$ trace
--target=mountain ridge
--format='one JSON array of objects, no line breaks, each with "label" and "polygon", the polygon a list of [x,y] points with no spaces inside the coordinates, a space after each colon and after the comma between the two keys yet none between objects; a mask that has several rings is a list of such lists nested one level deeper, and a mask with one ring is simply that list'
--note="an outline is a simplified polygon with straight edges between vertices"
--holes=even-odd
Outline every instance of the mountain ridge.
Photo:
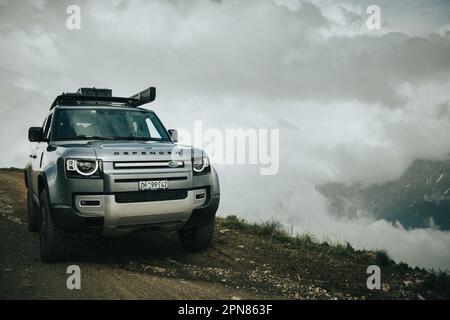
[{"label": "mountain ridge", "polygon": [[385,183],[366,186],[359,184],[347,185],[340,183],[329,183],[318,187],[319,192],[326,197],[330,211],[339,216],[352,217],[363,215],[371,215],[377,219],[383,219],[395,223],[399,223],[407,229],[434,227],[443,230],[450,230],[450,160],[438,160],[416,159],[399,178]]}]

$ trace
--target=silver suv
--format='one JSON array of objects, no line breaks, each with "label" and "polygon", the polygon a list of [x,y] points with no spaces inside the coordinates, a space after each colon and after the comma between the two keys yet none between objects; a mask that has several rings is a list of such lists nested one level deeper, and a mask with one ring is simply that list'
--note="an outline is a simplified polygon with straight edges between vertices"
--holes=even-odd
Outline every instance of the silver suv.
[{"label": "silver suv", "polygon": [[216,212],[219,204],[220,192],[217,174],[203,151],[189,146],[177,145],[177,130],[166,130],[155,113],[139,106],[154,100],[156,95],[155,87],[151,87],[129,98],[113,97],[110,89],[82,88],[75,93],[64,93],[55,99],[42,126],[29,128],[28,138],[35,145],[25,170],[25,180],[28,191],[28,226],[30,231],[39,232],[41,259],[48,262],[63,260],[67,257],[69,246],[68,238],[81,235],[118,236],[139,230],[177,230],[182,245],[189,250],[196,251],[208,247],[213,237]]}]

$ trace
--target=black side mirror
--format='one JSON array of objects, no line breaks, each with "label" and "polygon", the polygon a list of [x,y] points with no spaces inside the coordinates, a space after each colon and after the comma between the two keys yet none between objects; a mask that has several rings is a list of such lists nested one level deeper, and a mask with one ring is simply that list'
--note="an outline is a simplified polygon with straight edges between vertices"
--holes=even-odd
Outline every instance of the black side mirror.
[{"label": "black side mirror", "polygon": [[173,142],[178,142],[178,134],[176,129],[169,129],[168,131],[171,137]]},{"label": "black side mirror", "polygon": [[28,133],[28,138],[30,142],[38,142],[43,141],[43,128],[41,127],[30,127]]}]

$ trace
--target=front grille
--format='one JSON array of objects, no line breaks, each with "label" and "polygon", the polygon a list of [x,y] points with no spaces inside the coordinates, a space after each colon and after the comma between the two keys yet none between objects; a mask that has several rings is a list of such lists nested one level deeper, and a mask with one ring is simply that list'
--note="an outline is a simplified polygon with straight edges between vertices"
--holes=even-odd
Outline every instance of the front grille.
[{"label": "front grille", "polygon": [[184,167],[184,161],[180,160],[173,161],[171,160],[163,160],[159,161],[134,161],[118,162],[114,162],[113,166],[115,170],[128,169],[160,169],[164,168],[165,169],[180,168]]},{"label": "front grille", "polygon": [[115,194],[115,201],[118,203],[125,203],[144,202],[161,201],[174,200],[178,200],[187,198],[188,192],[184,189],[176,189],[172,190],[167,190],[145,191],[141,191],[121,192]]}]

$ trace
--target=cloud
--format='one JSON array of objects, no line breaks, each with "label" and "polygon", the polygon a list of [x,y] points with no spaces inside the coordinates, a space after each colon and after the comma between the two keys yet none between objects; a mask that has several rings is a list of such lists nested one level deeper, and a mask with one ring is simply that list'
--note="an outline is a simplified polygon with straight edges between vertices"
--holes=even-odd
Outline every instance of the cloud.
[{"label": "cloud", "polygon": [[[450,260],[433,249],[450,243],[446,234],[433,230],[411,232],[388,226],[379,221],[338,221],[327,212],[322,197],[316,192],[316,185],[330,181],[374,183],[386,181],[399,176],[416,157],[443,158],[450,148],[449,129],[450,40],[440,27],[446,25],[441,4],[431,16],[437,24],[433,31],[418,35],[416,30],[412,30],[397,6],[382,2],[382,13],[387,19],[380,32],[371,32],[364,27],[366,15],[363,5],[348,1],[223,1],[87,1],[78,1],[81,8],[81,30],[69,30],[65,28],[67,1],[41,1],[37,7],[30,1],[0,2],[0,88],[1,106],[0,149],[9,151],[0,157],[0,166],[24,166],[30,145],[25,141],[27,128],[32,125],[40,125],[54,97],[63,91],[71,91],[83,86],[110,87],[118,95],[128,95],[149,85],[157,85],[158,99],[152,106],[168,127],[191,128],[195,119],[203,121],[205,128],[280,128],[280,172],[278,176],[260,177],[258,168],[243,166],[219,166],[222,183],[221,212],[239,214],[255,221],[272,217],[296,228],[338,240],[350,239],[354,243],[363,229],[368,241],[359,242],[370,247],[383,228],[396,240],[390,250],[403,260],[407,241],[416,241],[416,247],[423,245],[439,266],[450,265]],[[420,19],[424,4],[417,6],[409,15],[418,14],[415,25],[426,26]],[[408,254],[412,263],[422,263],[417,252]]]}]

